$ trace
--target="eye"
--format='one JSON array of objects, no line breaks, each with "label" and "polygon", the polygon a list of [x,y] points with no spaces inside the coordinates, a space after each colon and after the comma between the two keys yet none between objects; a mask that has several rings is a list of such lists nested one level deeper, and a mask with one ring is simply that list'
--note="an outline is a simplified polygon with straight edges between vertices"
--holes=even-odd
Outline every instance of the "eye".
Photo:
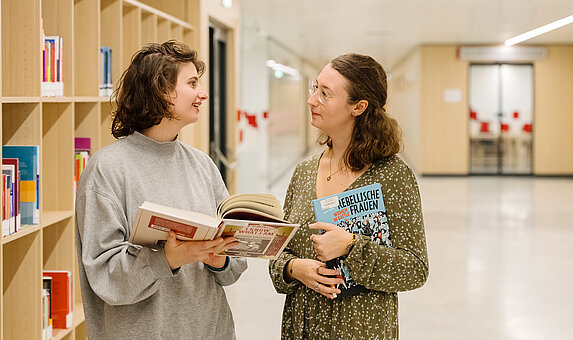
[{"label": "eye", "polygon": [[324,90],[322,90],[321,93],[321,95],[327,98],[329,97],[329,94]]},{"label": "eye", "polygon": [[194,88],[197,86],[197,81],[195,80],[191,80],[189,83],[190,86]]}]

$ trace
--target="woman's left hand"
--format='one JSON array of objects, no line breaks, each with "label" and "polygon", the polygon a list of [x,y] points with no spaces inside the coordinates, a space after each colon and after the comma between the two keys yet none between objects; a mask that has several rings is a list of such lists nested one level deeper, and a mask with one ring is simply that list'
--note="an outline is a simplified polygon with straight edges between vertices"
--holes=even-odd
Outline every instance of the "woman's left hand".
[{"label": "woman's left hand", "polygon": [[310,237],[314,247],[314,251],[318,259],[324,262],[341,256],[347,254],[347,246],[352,239],[352,234],[342,228],[330,223],[319,222],[309,225],[309,229],[321,229],[325,231],[322,235],[312,235]]}]

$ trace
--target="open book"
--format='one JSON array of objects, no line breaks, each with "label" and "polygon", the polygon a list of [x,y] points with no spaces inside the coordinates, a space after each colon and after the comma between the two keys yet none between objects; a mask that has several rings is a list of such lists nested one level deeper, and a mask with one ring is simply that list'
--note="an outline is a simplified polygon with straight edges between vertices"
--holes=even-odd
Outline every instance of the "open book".
[{"label": "open book", "polygon": [[139,207],[129,240],[131,243],[155,248],[162,247],[166,241],[169,230],[174,230],[180,240],[209,240],[219,237],[229,237],[233,236],[239,241],[238,245],[226,251],[223,255],[260,258],[267,259],[276,259],[292,238],[300,225],[291,224],[284,220],[280,202],[273,195],[265,194],[242,194],[232,196],[221,202],[217,210],[217,218],[204,214],[165,206],[146,201]]}]

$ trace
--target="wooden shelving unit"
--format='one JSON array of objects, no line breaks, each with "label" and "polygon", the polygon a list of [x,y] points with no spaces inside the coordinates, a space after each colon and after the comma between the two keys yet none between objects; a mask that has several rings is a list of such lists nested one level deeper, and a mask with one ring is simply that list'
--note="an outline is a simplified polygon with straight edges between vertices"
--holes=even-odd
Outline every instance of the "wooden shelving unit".
[{"label": "wooden shelving unit", "polygon": [[[0,240],[0,284],[2,291],[0,298],[0,339],[40,339],[42,323],[41,299],[42,269],[73,271],[75,308],[73,326],[69,329],[54,329],[53,339],[87,339],[80,292],[75,245],[73,174],[74,137],[91,137],[92,153],[113,141],[110,131],[109,113],[112,108],[108,97],[99,97],[100,46],[112,47],[113,81],[115,86],[133,53],[145,43],[175,38],[194,46],[191,41],[195,28],[179,16],[188,16],[189,0],[146,0],[142,2],[130,0],[21,0],[1,2],[0,15],[1,26],[0,111],[2,145],[40,145],[40,225],[24,226],[22,230]],[[41,97],[42,57],[42,26],[46,35],[63,36],[63,61],[64,97]],[[157,8],[186,9],[180,13],[167,13]]]}]

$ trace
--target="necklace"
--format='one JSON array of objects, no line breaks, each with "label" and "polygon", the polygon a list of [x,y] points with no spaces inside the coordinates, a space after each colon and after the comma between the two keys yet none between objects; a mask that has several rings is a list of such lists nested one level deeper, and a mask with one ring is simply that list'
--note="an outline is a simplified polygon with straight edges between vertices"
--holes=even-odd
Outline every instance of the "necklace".
[{"label": "necklace", "polygon": [[330,153],[329,170],[329,176],[326,177],[327,181],[330,181],[332,176],[339,172],[340,171],[344,168],[344,166],[340,168],[333,173],[332,173],[331,169],[332,157],[332,153]]}]

